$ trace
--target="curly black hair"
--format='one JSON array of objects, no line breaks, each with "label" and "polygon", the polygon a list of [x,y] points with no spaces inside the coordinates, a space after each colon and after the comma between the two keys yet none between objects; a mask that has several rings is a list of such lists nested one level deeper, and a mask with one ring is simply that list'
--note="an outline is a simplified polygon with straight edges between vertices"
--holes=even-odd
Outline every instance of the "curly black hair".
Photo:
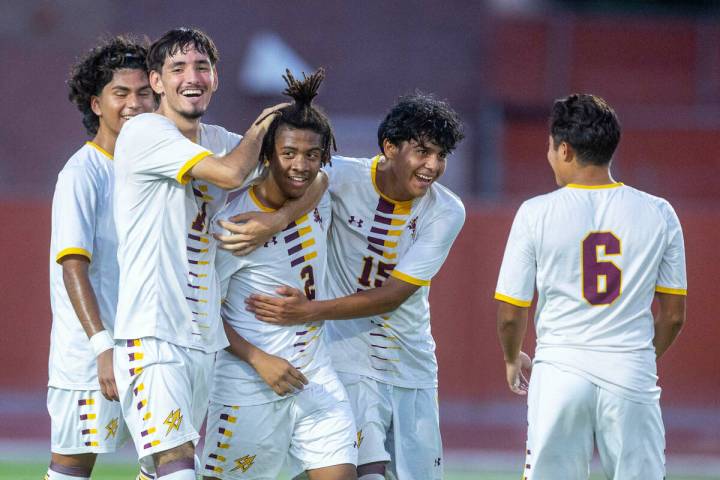
[{"label": "curly black hair", "polygon": [[167,32],[150,46],[147,58],[148,71],[152,71],[161,72],[162,67],[167,57],[171,57],[179,52],[184,53],[192,46],[198,52],[207,55],[212,66],[216,65],[219,60],[219,52],[213,41],[206,33],[199,29],[192,27],[179,27]]},{"label": "curly black hair", "polygon": [[601,166],[609,164],[620,140],[621,134],[621,128],[616,114],[606,101],[599,97],[591,94],[573,94],[565,98],[555,100],[549,122],[550,134],[553,140],[553,148],[557,149],[562,141],[570,145],[581,163]]},{"label": "curly black hair", "polygon": [[279,110],[279,113],[269,126],[264,138],[260,154],[260,160],[270,159],[275,147],[275,138],[277,130],[281,125],[287,125],[293,128],[310,130],[322,136],[322,153],[321,164],[325,165],[330,159],[330,148],[336,149],[335,137],[329,120],[325,113],[318,107],[312,104],[313,99],[317,96],[318,89],[325,77],[325,72],[323,68],[319,68],[316,72],[307,77],[303,72],[303,81],[296,79],[288,68],[283,78],[288,86],[282,93],[294,99],[293,103]]},{"label": "curly black hair", "polygon": [[146,62],[148,40],[124,35],[120,35],[103,40],[100,44],[86,53],[71,69],[69,78],[67,82],[69,89],[68,98],[78,109],[83,114],[82,122],[89,135],[95,135],[99,127],[99,119],[91,109],[91,97],[100,95],[105,85],[112,81],[115,71],[123,69],[137,69],[147,72]]},{"label": "curly black hair", "polygon": [[398,101],[391,109],[378,128],[378,144],[382,153],[384,153],[383,143],[386,139],[395,145],[399,145],[404,141],[431,141],[439,146],[444,154],[450,154],[464,137],[463,126],[458,114],[453,110],[447,102],[439,100],[431,94],[426,94],[418,91],[413,94],[400,97]]}]

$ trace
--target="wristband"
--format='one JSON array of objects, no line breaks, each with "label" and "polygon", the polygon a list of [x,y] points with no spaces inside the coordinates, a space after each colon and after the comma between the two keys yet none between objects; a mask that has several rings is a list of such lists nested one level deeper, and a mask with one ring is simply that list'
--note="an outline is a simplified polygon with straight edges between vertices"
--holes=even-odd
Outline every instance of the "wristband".
[{"label": "wristband", "polygon": [[92,336],[89,340],[96,357],[103,352],[114,347],[114,342],[110,334],[107,330],[102,330]]}]

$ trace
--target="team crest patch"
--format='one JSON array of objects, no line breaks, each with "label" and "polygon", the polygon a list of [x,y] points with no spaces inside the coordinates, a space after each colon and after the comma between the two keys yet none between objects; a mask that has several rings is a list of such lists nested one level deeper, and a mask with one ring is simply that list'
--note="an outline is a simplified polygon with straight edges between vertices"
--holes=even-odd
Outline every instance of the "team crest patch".
[{"label": "team crest patch", "polygon": [[183,419],[180,408],[171,412],[166,418],[163,423],[168,426],[167,432],[166,433],[166,437],[173,429],[179,432],[179,428]]},{"label": "team crest patch", "polygon": [[417,221],[418,217],[417,216],[413,217],[406,227],[411,231],[411,236],[414,242],[416,240],[417,230]]},{"label": "team crest patch", "polygon": [[115,438],[115,437],[117,433],[119,421],[118,417],[116,417],[111,420],[105,427],[108,433],[107,434],[105,438],[105,440],[109,439],[111,437]]},{"label": "team crest patch", "polygon": [[252,466],[257,455],[246,455],[234,460],[235,466],[231,471],[241,470],[243,473],[249,470]]}]

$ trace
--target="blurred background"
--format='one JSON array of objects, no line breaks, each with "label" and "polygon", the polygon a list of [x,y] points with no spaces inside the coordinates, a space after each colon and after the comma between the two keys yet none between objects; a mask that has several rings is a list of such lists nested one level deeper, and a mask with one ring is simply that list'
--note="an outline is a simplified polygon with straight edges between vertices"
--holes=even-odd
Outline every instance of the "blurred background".
[{"label": "blurred background", "polygon": [[[0,460],[26,444],[46,453],[49,443],[49,420],[45,408],[48,345],[51,320],[48,291],[48,259],[51,197],[58,171],[86,139],[79,112],[68,102],[66,80],[70,65],[102,36],[130,32],[155,38],[173,26],[198,26],[210,34],[220,50],[219,89],[204,120],[242,134],[263,107],[281,101],[282,73],[287,66],[297,73],[324,66],[328,72],[318,100],[333,120],[340,154],[369,157],[377,154],[376,127],[398,96],[419,89],[448,100],[460,113],[466,125],[467,138],[450,160],[443,182],[459,194],[468,208],[468,220],[432,290],[433,332],[439,347],[441,417],[449,461],[471,466],[497,463],[519,472],[523,463],[526,416],[525,399],[511,395],[505,384],[502,356],[495,334],[494,285],[512,217],[521,200],[556,188],[546,160],[547,116],[554,99],[577,91],[603,96],[618,112],[624,134],[612,168],[616,180],[667,198],[677,210],[685,231],[689,284],[688,323],[676,344],[659,362],[669,470],[720,475],[720,368],[717,356],[720,334],[714,287],[720,267],[720,1],[445,0],[441,1],[250,1],[68,0],[54,1],[6,1],[0,3],[0,81],[4,121],[0,125],[0,264],[5,272],[0,278]],[[524,349],[534,350],[531,334]]]}]

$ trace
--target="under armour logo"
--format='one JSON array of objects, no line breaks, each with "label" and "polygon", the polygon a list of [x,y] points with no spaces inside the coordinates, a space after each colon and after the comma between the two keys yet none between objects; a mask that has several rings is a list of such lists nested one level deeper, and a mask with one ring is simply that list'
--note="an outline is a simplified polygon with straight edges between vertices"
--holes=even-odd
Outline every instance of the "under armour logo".
[{"label": "under armour logo", "polygon": [[348,221],[349,224],[356,224],[358,228],[362,228],[363,221],[362,219],[358,219],[356,220],[354,215],[352,216],[350,216],[350,218]]},{"label": "under armour logo", "polygon": [[268,248],[270,243],[271,243],[274,245],[278,244],[276,236],[273,236],[272,239],[267,242],[264,243],[264,247],[267,248]]},{"label": "under armour logo", "polygon": [[441,464],[441,458],[439,457],[434,460],[434,465],[435,467],[439,467]]}]

